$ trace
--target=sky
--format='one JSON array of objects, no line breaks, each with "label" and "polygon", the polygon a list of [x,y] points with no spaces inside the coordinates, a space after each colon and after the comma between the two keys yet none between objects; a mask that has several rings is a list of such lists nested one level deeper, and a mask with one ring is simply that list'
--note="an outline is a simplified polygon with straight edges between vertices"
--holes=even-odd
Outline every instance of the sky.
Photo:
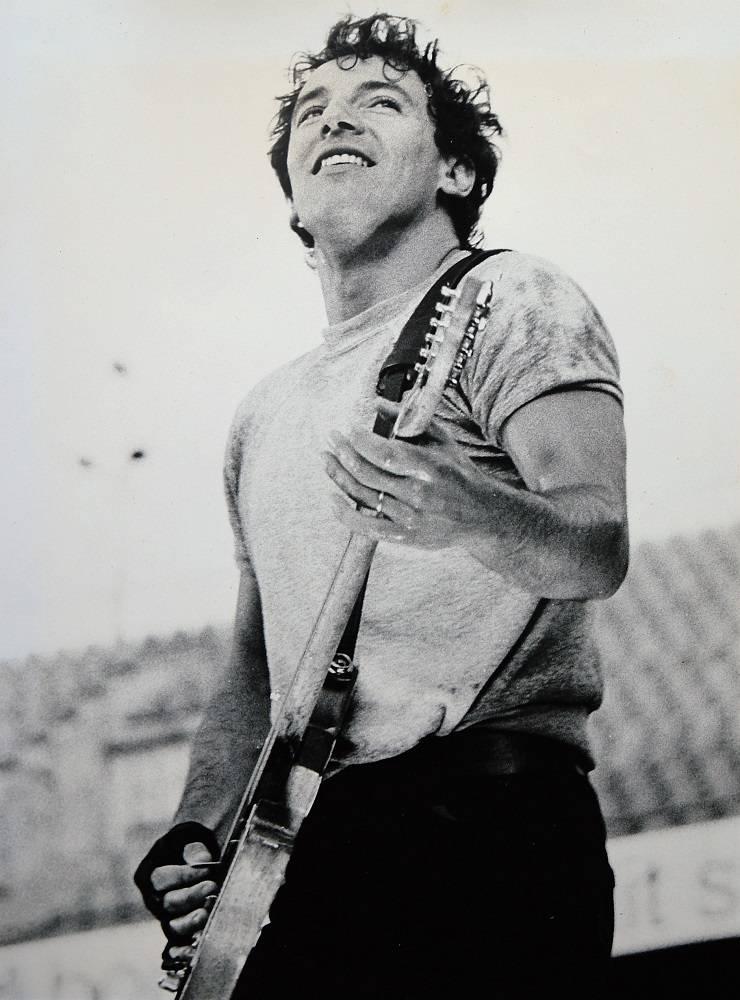
[{"label": "sky", "polygon": [[[241,397],[265,373],[318,343],[324,318],[318,286],[288,228],[286,207],[265,155],[275,95],[287,89],[286,67],[295,51],[320,47],[327,27],[348,8],[336,3],[121,0],[9,0],[0,13],[2,151],[0,261],[3,493],[0,659],[227,623],[233,611],[237,580],[221,485],[221,463],[228,425]],[[505,132],[501,170],[483,219],[488,245],[513,247],[552,259],[584,287],[607,321],[620,353],[626,402],[630,520],[633,540],[658,539],[740,521],[738,481],[737,348],[740,141],[737,135],[740,17],[736,3],[580,0],[408,2],[399,12],[421,19],[429,37],[440,36],[444,64],[475,63],[488,75]],[[358,2],[352,12],[365,15],[376,8]]]}]

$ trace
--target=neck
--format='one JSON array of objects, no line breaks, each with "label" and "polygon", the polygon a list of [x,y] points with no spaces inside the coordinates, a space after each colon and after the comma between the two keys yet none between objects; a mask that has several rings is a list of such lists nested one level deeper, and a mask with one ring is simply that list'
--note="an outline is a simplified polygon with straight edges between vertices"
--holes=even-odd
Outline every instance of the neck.
[{"label": "neck", "polygon": [[406,226],[402,231],[391,233],[376,233],[361,242],[342,244],[335,240],[323,244],[317,239],[317,268],[321,282],[327,317],[330,325],[350,318],[380,302],[402,292],[431,275],[454,250],[459,249],[459,243],[447,215],[443,219],[427,220],[422,227]]}]

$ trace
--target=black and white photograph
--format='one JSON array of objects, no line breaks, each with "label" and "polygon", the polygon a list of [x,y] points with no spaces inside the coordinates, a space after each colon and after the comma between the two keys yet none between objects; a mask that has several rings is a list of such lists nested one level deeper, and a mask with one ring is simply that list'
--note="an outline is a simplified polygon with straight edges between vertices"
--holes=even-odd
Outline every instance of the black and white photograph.
[{"label": "black and white photograph", "polygon": [[740,257],[740,9],[729,0],[413,0],[394,8],[346,0],[8,0],[0,8],[2,233],[0,244],[3,494],[0,655],[0,1000],[277,1000],[295,996],[394,1000],[730,996],[740,956],[740,437],[737,261]]}]

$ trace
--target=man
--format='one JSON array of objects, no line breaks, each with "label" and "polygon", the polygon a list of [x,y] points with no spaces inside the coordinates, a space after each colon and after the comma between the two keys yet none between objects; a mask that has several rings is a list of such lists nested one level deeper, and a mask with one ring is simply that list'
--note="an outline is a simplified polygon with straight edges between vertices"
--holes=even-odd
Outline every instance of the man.
[{"label": "man", "polygon": [[302,830],[270,920],[247,964],[240,990],[250,998],[342,992],[353,997],[468,996],[486,983],[494,996],[533,995],[559,985],[577,995],[598,995],[611,944],[613,880],[604,849],[603,821],[586,773],[592,765],[585,722],[601,699],[601,681],[590,635],[588,600],[613,594],[626,572],[627,549],[621,397],[614,349],[598,314],[577,286],[550,264],[522,253],[502,253],[478,264],[474,274],[495,279],[494,309],[456,388],[447,390],[438,417],[420,442],[388,441],[369,431],[378,404],[374,386],[380,367],[418,301],[450,264],[466,256],[498,163],[492,139],[501,129],[483,87],[473,93],[436,67],[436,45],[419,52],[412,22],[381,15],[334,26],[323,51],[297,67],[294,90],[281,101],[271,155],[299,234],[319,274],[328,318],[322,345],[257,385],[237,412],[227,449],[226,486],[241,572],[233,654],[215,690],[193,749],[190,773],[174,829],[156,844],[136,879],[177,949],[204,924],[217,886],[190,865],[215,855],[269,725],[269,706],[285,692],[351,530],[378,540],[358,638],[359,678],[339,758]]}]

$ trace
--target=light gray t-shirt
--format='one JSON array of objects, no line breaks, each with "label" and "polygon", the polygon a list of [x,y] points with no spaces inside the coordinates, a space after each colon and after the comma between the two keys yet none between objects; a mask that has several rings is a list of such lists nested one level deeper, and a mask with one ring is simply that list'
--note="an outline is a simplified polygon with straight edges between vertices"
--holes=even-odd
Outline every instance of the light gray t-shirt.
[{"label": "light gray t-shirt", "polygon": [[[430,551],[381,542],[372,565],[357,644],[359,677],[346,737],[354,748],[346,763],[373,761],[405,751],[427,735],[443,735],[483,720],[491,727],[555,736],[588,751],[586,717],[601,702],[602,682],[590,631],[588,602],[547,600],[512,585],[461,548]],[[236,541],[237,559],[255,574],[260,594],[271,684],[276,696],[287,688],[348,539],[347,531],[334,517],[329,500],[335,488],[324,471],[321,454],[333,429],[346,433],[353,425],[373,426],[377,374],[408,317],[443,269],[412,289],[324,330],[323,344],[270,375],[254,388],[239,407],[230,432],[225,465],[226,496]],[[515,410],[544,393],[568,387],[589,387],[621,399],[615,350],[599,314],[578,286],[550,263],[529,255],[508,252],[485,260],[472,273],[497,280],[489,324],[478,339],[457,388],[446,390],[439,416],[448,422],[460,444],[491,474],[524,487],[502,444],[501,427]]]}]

